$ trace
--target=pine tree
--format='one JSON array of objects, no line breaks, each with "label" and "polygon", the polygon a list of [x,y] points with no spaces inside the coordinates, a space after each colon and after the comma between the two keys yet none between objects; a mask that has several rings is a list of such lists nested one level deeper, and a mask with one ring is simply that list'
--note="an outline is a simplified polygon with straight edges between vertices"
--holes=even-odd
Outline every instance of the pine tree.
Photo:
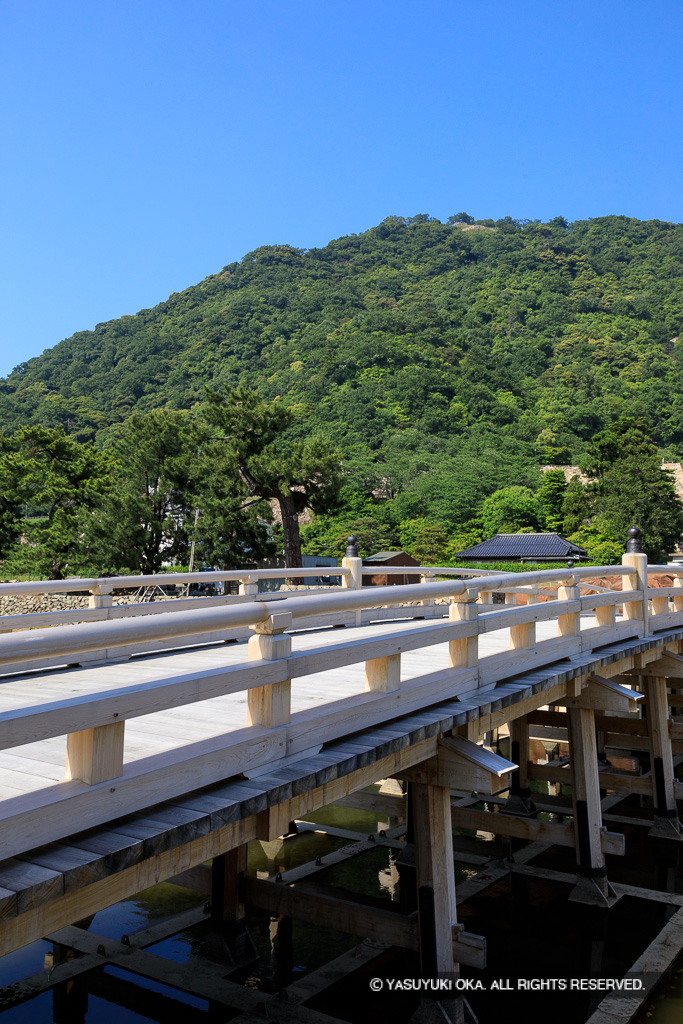
[{"label": "pine tree", "polygon": [[298,516],[307,507],[321,512],[332,507],[337,499],[341,478],[340,456],[330,443],[322,437],[311,437],[300,440],[292,436],[291,430],[299,418],[296,412],[277,401],[266,402],[255,392],[242,386],[223,394],[207,389],[207,400],[202,410],[205,421],[218,431],[214,438],[217,449],[223,453],[226,471],[234,477],[249,499],[277,501],[282,519],[286,567],[299,567],[302,563]]}]

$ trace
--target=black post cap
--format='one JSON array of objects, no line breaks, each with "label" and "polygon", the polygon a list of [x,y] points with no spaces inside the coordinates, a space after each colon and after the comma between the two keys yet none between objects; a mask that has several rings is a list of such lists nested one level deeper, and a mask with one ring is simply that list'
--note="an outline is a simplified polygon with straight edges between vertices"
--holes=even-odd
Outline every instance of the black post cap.
[{"label": "black post cap", "polygon": [[575,565],[575,564],[574,560],[570,559],[567,562],[567,566],[569,569],[573,569]]},{"label": "black post cap", "polygon": [[639,528],[634,526],[628,530],[628,535],[629,539],[626,545],[626,551],[630,553],[642,553],[643,550],[641,540],[642,532]]},{"label": "black post cap", "polygon": [[347,539],[346,557],[358,557],[358,553],[357,540],[356,536],[350,535]]}]

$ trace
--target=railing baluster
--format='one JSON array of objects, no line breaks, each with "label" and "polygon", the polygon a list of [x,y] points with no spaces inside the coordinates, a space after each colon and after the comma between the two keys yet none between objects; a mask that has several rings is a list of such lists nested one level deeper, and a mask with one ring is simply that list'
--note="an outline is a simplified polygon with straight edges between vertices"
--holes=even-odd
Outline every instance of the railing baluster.
[{"label": "railing baluster", "polygon": [[105,725],[68,734],[67,739],[66,769],[65,776],[67,780],[79,779],[88,784],[92,785],[120,777],[123,771],[123,757],[125,721]]},{"label": "railing baluster", "polygon": [[600,605],[595,608],[595,623],[596,627],[612,627],[615,625],[616,615],[616,607],[615,603],[610,605]]},{"label": "railing baluster", "polygon": [[[510,627],[510,645],[512,649],[532,649],[536,644],[536,625],[535,621],[528,622]],[[528,592],[526,595],[528,605],[532,605],[537,603],[537,593]]]},{"label": "railing baluster", "polygon": [[400,686],[400,653],[382,658],[370,660],[365,663],[365,691],[389,692],[398,690]]}]

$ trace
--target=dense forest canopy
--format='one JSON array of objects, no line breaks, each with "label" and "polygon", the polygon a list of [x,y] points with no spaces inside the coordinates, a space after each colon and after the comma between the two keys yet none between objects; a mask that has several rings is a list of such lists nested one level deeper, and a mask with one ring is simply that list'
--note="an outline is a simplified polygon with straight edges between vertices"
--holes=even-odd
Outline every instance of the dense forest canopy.
[{"label": "dense forest canopy", "polygon": [[578,463],[597,434],[620,422],[636,421],[660,455],[677,460],[683,455],[683,225],[611,216],[567,223],[561,216],[549,221],[475,220],[462,212],[444,224],[430,216],[391,217],[362,234],[340,238],[319,249],[303,250],[286,245],[264,246],[159,305],[79,333],[16,368],[0,385],[0,425],[7,433],[24,426],[65,427],[72,438],[107,449],[117,438],[118,423],[160,407],[196,414],[209,388],[221,393],[245,386],[295,409],[291,438],[321,437],[341,454],[344,479],[337,515],[308,527],[308,550],[336,551],[347,526],[366,536],[368,547],[411,542],[439,548],[435,528],[460,546],[485,531],[484,501],[505,487],[525,488],[504,499],[526,508],[517,528],[557,528],[564,523],[561,502],[550,512],[532,509],[528,494],[540,494],[542,463]]},{"label": "dense forest canopy", "polygon": [[36,423],[50,427],[72,421],[72,433],[83,439],[102,433],[111,424],[161,405],[185,409],[204,399],[204,383],[218,389],[243,383],[264,395],[311,405],[311,420],[344,443],[375,451],[394,436],[412,428],[435,437],[453,438],[483,425],[535,447],[541,461],[562,454],[575,459],[591,436],[620,415],[645,416],[656,442],[679,457],[683,452],[683,401],[679,336],[683,314],[683,225],[613,216],[568,224],[559,217],[547,224],[507,220],[449,226],[423,215],[412,218],[391,217],[369,231],[335,240],[323,248],[305,251],[285,245],[263,247],[155,307],[81,332],[16,368],[0,387],[0,424],[7,428]]}]

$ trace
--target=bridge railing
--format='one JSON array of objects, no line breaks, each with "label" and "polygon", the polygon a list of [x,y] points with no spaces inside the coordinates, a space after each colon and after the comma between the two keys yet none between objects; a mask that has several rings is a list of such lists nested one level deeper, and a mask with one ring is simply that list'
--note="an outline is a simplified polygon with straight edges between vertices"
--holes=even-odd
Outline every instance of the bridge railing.
[{"label": "bridge railing", "polygon": [[[645,555],[631,554],[621,566],[578,567],[517,573],[496,573],[392,587],[362,587],[356,565],[339,574],[356,585],[332,591],[243,596],[239,603],[198,604],[171,611],[161,605],[157,614],[18,630],[0,636],[0,732],[0,859],[240,773],[259,774],[316,751],[323,744],[445,700],[466,700],[492,689],[503,680],[625,639],[683,625],[683,569],[646,565]],[[150,750],[126,744],[126,721],[242,692],[246,697],[246,715],[221,722],[222,709],[206,711],[212,723],[208,738],[192,739],[192,728]],[[250,635],[248,648],[234,648],[231,658],[174,667],[173,660],[135,661],[136,672],[119,673],[107,664],[141,651],[226,641],[240,631]],[[40,742],[66,736],[66,779],[54,772],[43,780],[36,767]],[[375,626],[352,634],[312,633],[292,651],[292,636],[304,628],[361,623]],[[47,665],[86,665],[85,671],[6,676]],[[488,603],[493,593],[516,594],[526,593],[526,605]],[[590,579],[620,576],[623,590],[596,590]],[[298,694],[314,675],[317,702],[304,708]],[[674,587],[648,587],[648,574],[673,573]],[[540,603],[536,600],[543,588],[551,588],[554,600]],[[501,640],[493,653],[486,638],[497,633]],[[410,655],[446,644],[421,660]],[[89,590],[112,581],[85,581]],[[31,746],[13,759],[10,751]],[[55,585],[72,588],[71,579]]]}]

